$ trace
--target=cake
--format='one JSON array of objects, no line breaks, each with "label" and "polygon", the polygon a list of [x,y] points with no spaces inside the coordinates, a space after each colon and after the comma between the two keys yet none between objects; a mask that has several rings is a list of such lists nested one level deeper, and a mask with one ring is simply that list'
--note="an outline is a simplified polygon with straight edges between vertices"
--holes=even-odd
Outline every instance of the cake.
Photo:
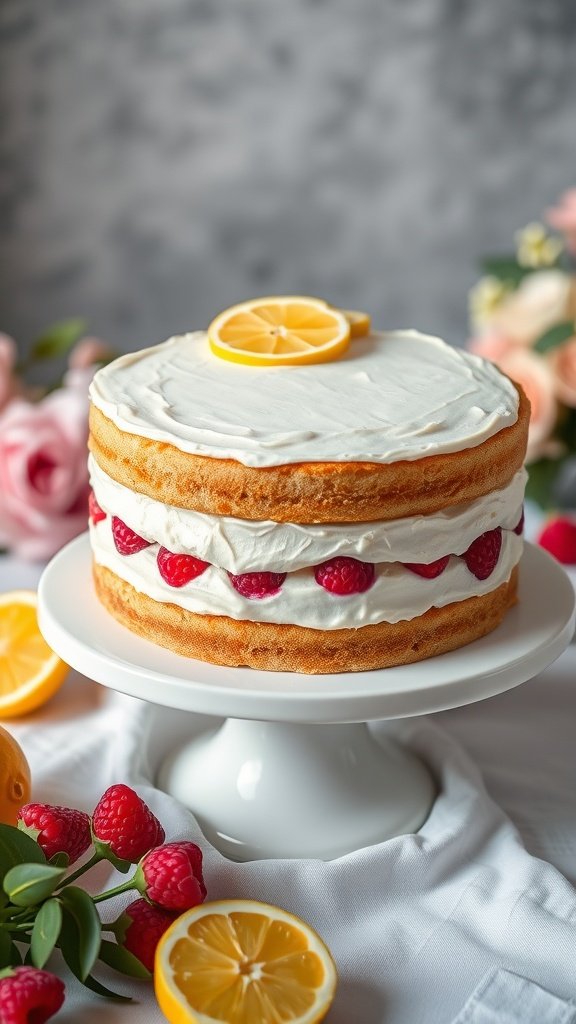
[{"label": "cake", "polygon": [[90,532],[96,593],[106,609],[128,629],[179,654],[217,664],[308,673],[359,671],[415,662],[466,645],[497,627],[515,601],[523,538],[524,459],[530,406],[521,390],[491,363],[412,330],[375,332],[356,338],[331,361],[297,365],[250,366],[217,358],[205,332],[183,334],[155,347],[123,356],[100,370],[91,385],[90,442],[91,507]]}]

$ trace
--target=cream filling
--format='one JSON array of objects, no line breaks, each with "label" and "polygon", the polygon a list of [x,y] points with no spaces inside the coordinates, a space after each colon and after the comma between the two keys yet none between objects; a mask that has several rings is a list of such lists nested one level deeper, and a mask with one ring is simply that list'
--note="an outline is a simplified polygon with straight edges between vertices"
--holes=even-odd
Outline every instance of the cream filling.
[{"label": "cream filling", "polygon": [[121,430],[168,444],[189,453],[221,459],[229,458],[253,467],[324,461],[389,463],[473,448],[518,420],[518,394],[513,384],[492,363],[415,331],[376,332],[366,338],[354,339],[341,359],[322,364],[280,367],[253,367],[227,362],[212,354],[204,331],[173,338],[153,348],[123,356],[97,372],[90,389],[91,401]]},{"label": "cream filling", "polygon": [[245,520],[232,517],[209,515],[166,505],[147,496],[130,490],[105,474],[91,455],[89,462],[91,481],[98,504],[110,515],[116,515],[146,540],[157,542],[171,551],[189,553],[236,574],[262,569],[275,572],[292,571],[316,564],[337,555],[352,556],[371,563],[402,561],[429,563],[449,553],[462,554],[480,534],[499,526],[512,530],[520,519],[527,475],[523,468],[506,487],[483,497],[430,515],[407,517],[387,522],[307,525]]},{"label": "cream filling", "polygon": [[491,592],[509,579],[513,568],[520,560],[523,548],[523,538],[510,531],[503,531],[501,552],[496,568],[487,580],[477,580],[461,558],[452,556],[445,571],[435,579],[429,580],[413,574],[398,562],[376,564],[376,578],[371,588],[363,593],[343,597],[330,594],[316,583],[312,569],[302,569],[288,574],[278,594],[264,599],[246,599],[233,588],[225,571],[212,565],[201,575],[182,588],[171,588],[160,576],[156,562],[158,546],[154,545],[130,556],[121,556],[115,548],[109,518],[89,527],[95,561],[109,569],[140,592],[159,602],[172,604],[198,614],[226,615],[234,619],[276,623],[289,623],[322,630],[354,628],[384,621],[392,623],[413,618],[431,609]]}]

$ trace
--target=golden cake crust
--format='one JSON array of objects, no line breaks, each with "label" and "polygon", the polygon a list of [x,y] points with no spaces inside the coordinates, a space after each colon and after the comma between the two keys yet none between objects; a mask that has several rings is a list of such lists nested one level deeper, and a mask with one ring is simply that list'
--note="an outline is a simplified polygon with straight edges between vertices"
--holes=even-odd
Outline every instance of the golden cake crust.
[{"label": "golden cake crust", "polygon": [[418,617],[400,622],[371,624],[357,629],[319,630],[288,624],[275,624],[238,620],[225,616],[200,615],[169,603],[161,603],[141,593],[106,567],[93,563],[93,576],[99,600],[119,622],[133,632],[178,654],[219,665],[246,666],[257,669],[318,674],[367,670],[417,662],[463,646],[489,633],[500,624],[509,608],[516,603],[518,567],[513,570],[510,579],[492,592],[430,610]]},{"label": "golden cake crust", "polygon": [[234,460],[213,458],[185,453],[171,445],[122,431],[93,404],[90,411],[90,449],[102,470],[122,485],[166,504],[203,513],[250,519],[307,524],[390,520],[410,515],[429,514],[474,499],[506,486],[523,464],[531,407],[520,386],[518,420],[476,447],[416,460],[382,464],[363,462],[339,463],[301,463],[262,468],[248,467]]}]

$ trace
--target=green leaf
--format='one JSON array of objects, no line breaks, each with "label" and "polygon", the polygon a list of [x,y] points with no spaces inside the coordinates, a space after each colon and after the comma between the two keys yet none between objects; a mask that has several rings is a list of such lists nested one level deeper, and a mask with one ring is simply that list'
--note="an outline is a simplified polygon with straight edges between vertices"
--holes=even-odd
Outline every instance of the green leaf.
[{"label": "green leaf", "polygon": [[520,264],[514,255],[506,257],[487,257],[481,261],[481,268],[484,274],[494,277],[501,281],[517,287],[523,279],[532,272],[532,268],[525,267]]},{"label": "green leaf", "polygon": [[30,942],[31,957],[33,963],[37,968],[42,969],[48,960],[54,948],[59,936],[62,924],[62,909],[59,899],[53,898],[46,901],[41,907],[36,916]]},{"label": "green leaf", "polygon": [[99,957],[100,960],[117,971],[130,977],[142,980],[149,980],[153,977],[146,967],[128,950],[122,946],[107,940],[102,940]]},{"label": "green leaf", "polygon": [[60,938],[58,944],[66,963],[76,978],[82,982],[85,987],[99,995],[119,1002],[126,1003],[132,1002],[131,998],[112,991],[91,975],[83,976],[79,956],[79,934],[78,927],[75,917],[65,908]]},{"label": "green leaf", "polygon": [[553,484],[562,463],[563,459],[549,459],[543,458],[527,466],[529,476],[526,488],[526,496],[537,504],[545,511],[549,510],[554,503],[552,496]]},{"label": "green leaf", "polygon": [[30,907],[41,902],[51,895],[57,884],[64,878],[65,869],[56,867],[46,864],[20,864],[10,869],[4,877],[3,886],[13,904],[20,907]]},{"label": "green leaf", "polygon": [[85,334],[87,327],[86,321],[81,318],[72,318],[55,323],[44,332],[36,341],[30,353],[30,360],[41,360],[65,355],[80,338]]},{"label": "green leaf", "polygon": [[28,836],[17,828],[4,824],[0,824],[0,884],[7,871],[16,866],[25,863],[46,864],[46,858],[40,846]]},{"label": "green leaf", "polygon": [[564,321],[551,328],[539,337],[534,346],[535,350],[541,353],[547,352],[557,347],[575,335],[576,331],[576,325],[573,319],[569,321]]},{"label": "green leaf", "polygon": [[50,864],[60,868],[68,868],[70,859],[68,853],[62,851],[56,853],[50,858],[49,863]]},{"label": "green leaf", "polygon": [[91,971],[98,957],[101,943],[101,922],[95,905],[88,893],[76,886],[68,886],[61,891],[60,897],[67,912],[74,919],[78,934],[78,945],[77,949],[80,980],[84,981]]}]

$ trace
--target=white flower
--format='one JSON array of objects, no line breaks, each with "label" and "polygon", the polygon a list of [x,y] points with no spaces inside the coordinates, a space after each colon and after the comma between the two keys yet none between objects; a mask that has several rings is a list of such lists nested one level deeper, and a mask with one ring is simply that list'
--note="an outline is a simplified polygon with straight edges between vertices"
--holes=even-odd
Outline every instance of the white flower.
[{"label": "white flower", "polygon": [[521,266],[534,268],[553,266],[564,247],[563,242],[560,238],[554,238],[548,234],[544,225],[538,222],[532,222],[516,233],[517,253],[517,259]]},{"label": "white flower", "polygon": [[469,310],[471,323],[474,329],[481,329],[489,323],[493,315],[510,291],[510,285],[493,276],[484,276],[469,290]]}]

